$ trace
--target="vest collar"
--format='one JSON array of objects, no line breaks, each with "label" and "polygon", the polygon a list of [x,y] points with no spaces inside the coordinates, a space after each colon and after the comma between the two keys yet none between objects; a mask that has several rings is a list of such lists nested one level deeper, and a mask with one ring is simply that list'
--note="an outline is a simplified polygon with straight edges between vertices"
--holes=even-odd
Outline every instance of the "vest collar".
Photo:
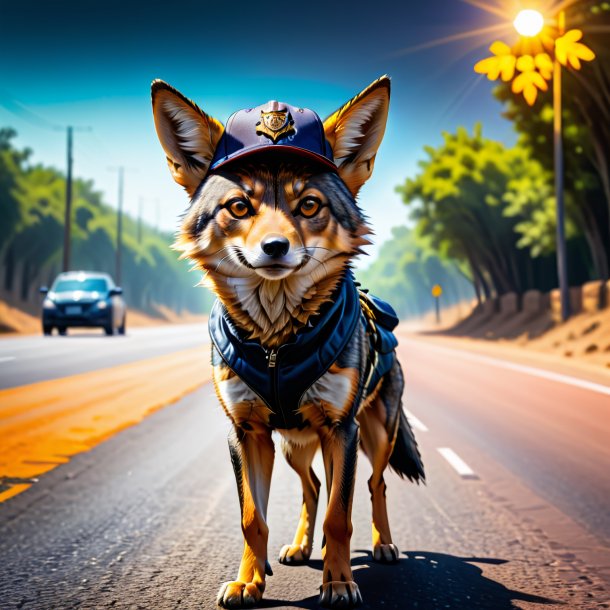
[{"label": "vest collar", "polygon": [[259,341],[247,339],[244,332],[233,323],[226,309],[218,299],[213,306],[209,321],[209,329],[212,342],[225,362],[267,405],[273,413],[270,422],[273,427],[286,428],[301,427],[303,423],[300,415],[296,413],[303,395],[324,374],[336,360],[352,336],[360,318],[360,309],[358,293],[351,270],[348,269],[333,294],[331,300],[323,305],[319,315],[311,318],[308,326],[299,330],[292,340],[272,350],[264,348]]}]

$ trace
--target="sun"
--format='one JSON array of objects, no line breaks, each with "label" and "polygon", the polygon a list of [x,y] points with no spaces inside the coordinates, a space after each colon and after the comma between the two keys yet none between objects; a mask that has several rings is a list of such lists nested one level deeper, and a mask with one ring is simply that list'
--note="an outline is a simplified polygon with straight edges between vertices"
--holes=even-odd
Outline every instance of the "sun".
[{"label": "sun", "polygon": [[526,37],[532,37],[538,35],[544,26],[544,19],[542,15],[539,11],[531,9],[520,10],[513,23],[515,28],[520,35]]}]

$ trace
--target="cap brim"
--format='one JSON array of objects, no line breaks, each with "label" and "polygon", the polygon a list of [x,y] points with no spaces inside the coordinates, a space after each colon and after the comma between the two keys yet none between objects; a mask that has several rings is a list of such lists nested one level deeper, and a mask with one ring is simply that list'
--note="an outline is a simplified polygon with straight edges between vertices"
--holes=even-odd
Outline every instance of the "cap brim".
[{"label": "cap brim", "polygon": [[306,149],[288,145],[277,144],[279,145],[270,144],[267,146],[262,146],[258,145],[243,149],[228,156],[220,159],[210,166],[209,171],[211,172],[223,166],[236,160],[261,154],[267,155],[270,153],[274,155],[283,154],[302,157],[326,167],[331,170],[336,172],[338,168],[331,160],[324,156]]}]

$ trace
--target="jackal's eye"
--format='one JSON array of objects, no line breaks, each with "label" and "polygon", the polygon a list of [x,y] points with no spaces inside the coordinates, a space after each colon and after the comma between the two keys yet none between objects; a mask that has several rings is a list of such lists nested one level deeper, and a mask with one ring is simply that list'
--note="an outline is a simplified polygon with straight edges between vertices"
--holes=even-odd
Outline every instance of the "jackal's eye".
[{"label": "jackal's eye", "polygon": [[322,206],[321,201],[316,197],[311,196],[305,198],[299,202],[299,204],[294,215],[299,214],[306,218],[311,218],[315,216],[320,210]]},{"label": "jackal's eye", "polygon": [[239,198],[234,198],[229,201],[223,206],[230,212],[233,217],[238,219],[246,217],[253,214],[252,208],[249,202],[243,199]]}]

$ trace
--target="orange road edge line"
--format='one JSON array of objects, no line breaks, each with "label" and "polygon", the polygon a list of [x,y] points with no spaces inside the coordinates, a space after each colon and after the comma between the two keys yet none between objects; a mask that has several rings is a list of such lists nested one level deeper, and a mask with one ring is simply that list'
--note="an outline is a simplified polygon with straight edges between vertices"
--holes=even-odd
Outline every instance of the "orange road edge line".
[{"label": "orange road edge line", "polygon": [[128,364],[8,389],[0,391],[0,503],[32,486],[31,479],[69,461],[72,456],[88,450],[122,430],[140,422],[147,416],[159,409],[173,403],[210,380],[212,372],[208,345]]}]

